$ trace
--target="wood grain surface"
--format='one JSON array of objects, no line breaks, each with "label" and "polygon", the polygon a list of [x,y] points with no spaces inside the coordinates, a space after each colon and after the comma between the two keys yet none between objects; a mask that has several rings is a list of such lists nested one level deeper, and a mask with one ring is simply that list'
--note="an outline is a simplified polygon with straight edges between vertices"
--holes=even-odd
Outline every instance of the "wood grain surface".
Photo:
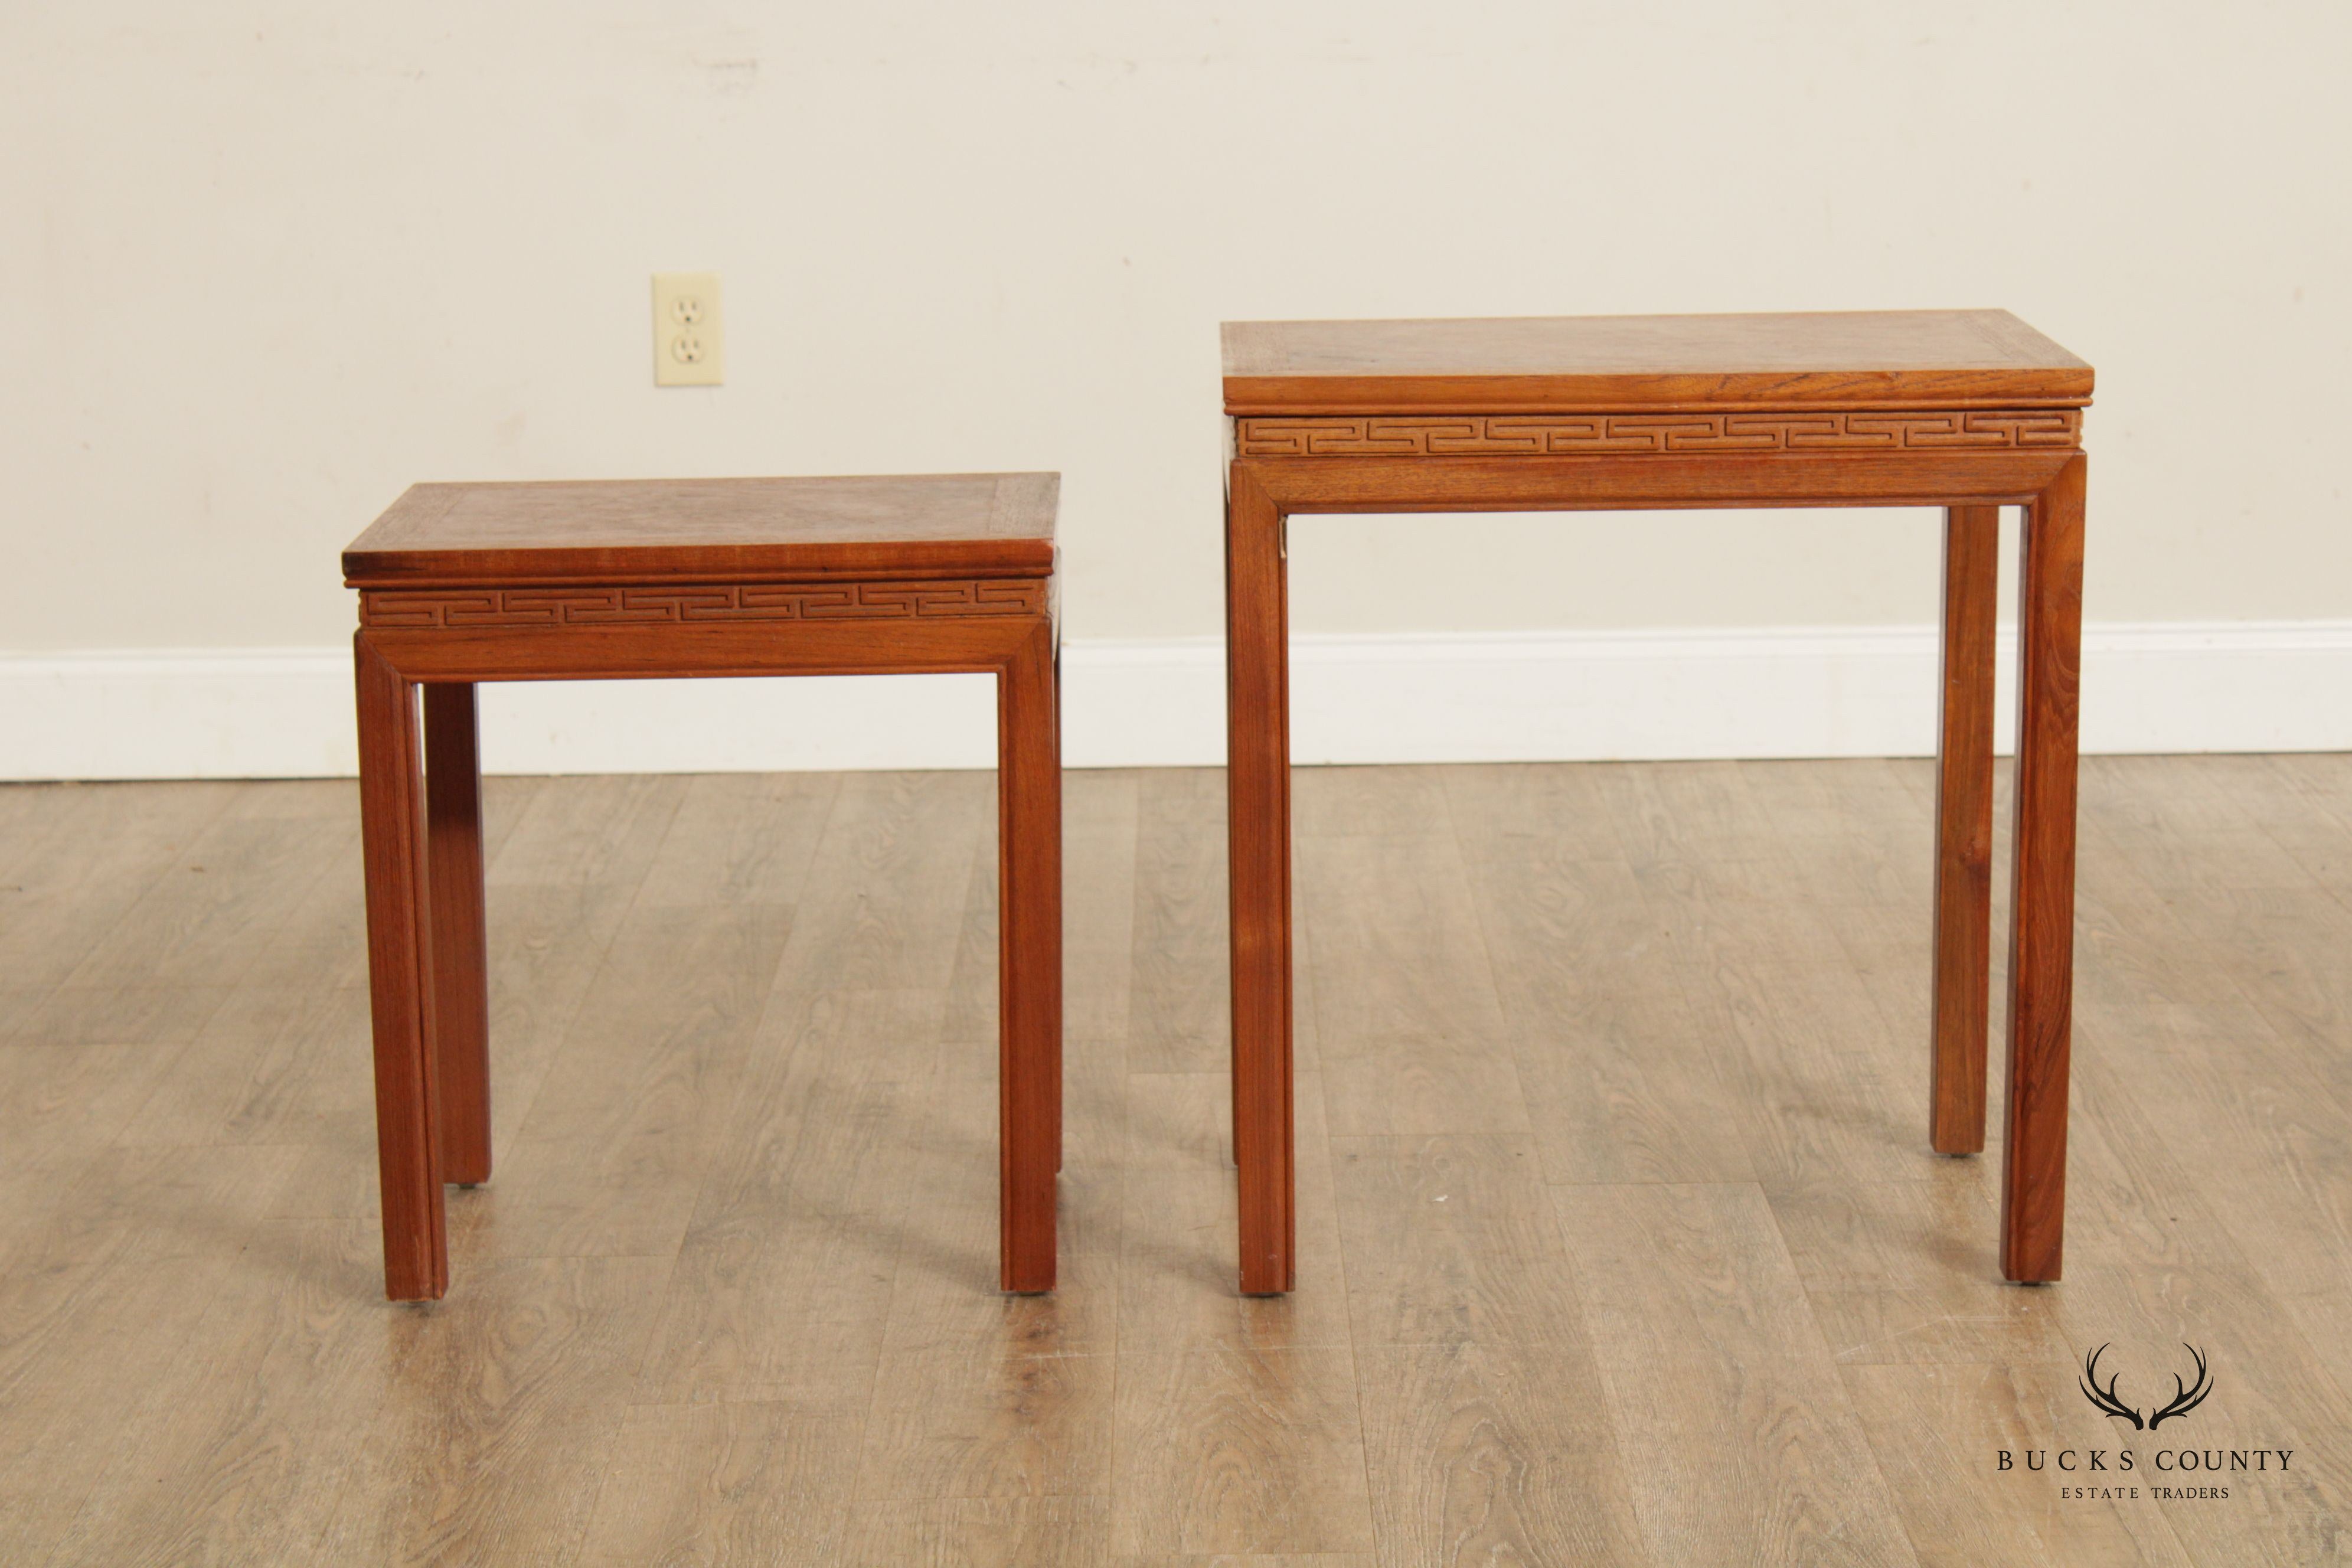
[{"label": "wood grain surface", "polygon": [[2063,1268],[2064,1179],[2072,1007],[2081,632],[2087,460],[2077,455],[2056,483],[2027,510],[2021,544],[2019,700],[2016,778],[2017,824],[2012,841],[2013,913],[2010,959],[2008,1121],[2003,1165],[2003,1270],[2012,1279],[2039,1282],[2058,1279]]},{"label": "wood grain surface", "polygon": [[[2000,504],[2027,508],[2015,877],[2030,892],[2016,904],[2010,970],[2012,1056],[2000,1256],[2012,1279],[2057,1279],[2063,1238],[2084,492],[2081,413],[2093,387],[2090,367],[2004,311],[1919,311],[1780,315],[1226,323],[1223,331],[1229,441],[1225,548],[1232,1052],[1242,1288],[1259,1295],[1288,1289],[1296,1275],[1294,1067],[1297,1024],[1286,531],[1292,514],[1936,504],[1948,514],[1940,799],[1935,827],[1937,923],[1929,1142],[1940,1152],[1980,1150],[1986,1027],[1993,548]],[[1409,933],[1372,945],[1374,988],[1326,1002],[1343,1030],[1486,1037],[1496,1020],[1444,993],[1475,976],[1426,934],[1448,929],[1403,840],[1370,881],[1330,901],[1355,919],[1422,906]],[[1778,1011],[1746,963],[1707,976],[1707,997],[1746,1032]],[[1842,1139],[1811,1137],[1793,1113],[1758,1173],[1844,1163]],[[1399,1083],[1393,1068],[1370,1060],[1338,1085],[1348,1122],[1378,1120]],[[1860,987],[1823,974],[1811,1005],[1851,1011]],[[1791,927],[1759,910],[1753,958],[1771,958]],[[1831,1088],[1840,1102],[1879,1099],[1874,1083],[1840,1079]]]},{"label": "wood grain surface", "polygon": [[1984,1148],[1990,939],[1995,653],[2000,514],[1995,508],[1953,508],[1945,518],[1937,816],[1930,1142],[1938,1153],[1976,1153]]},{"label": "wood grain surface", "polygon": [[[582,482],[416,487],[345,552],[348,585],[361,589],[357,659],[364,853],[388,1295],[401,1300],[438,1300],[448,1287],[443,1183],[478,1186],[490,1177],[494,1148],[476,684],[482,680],[980,672],[995,677],[999,726],[999,1100],[1001,1288],[1024,1294],[1051,1290],[1055,1280],[1056,1174],[1061,1166],[1062,903],[1058,654],[1052,574],[1057,475],[1019,474],[856,479]],[[750,1016],[728,1006],[662,1021],[666,1044],[619,1117],[574,1128],[559,1148],[539,1146],[501,1195],[508,1209],[542,1215],[551,1252],[636,1252],[667,1237],[687,1195],[681,1173],[635,1162],[636,1132],[663,1117],[677,1085],[735,1076]],[[784,936],[772,907],[729,902],[705,916],[713,941],[751,950]],[[700,934],[648,910],[652,951],[692,950]],[[591,1222],[593,1189],[623,1187]]]},{"label": "wood grain surface", "polygon": [[[1224,953],[1216,772],[1074,773],[1065,780],[1071,907],[1130,910],[1068,1053],[1061,1289],[1046,1298],[996,1294],[993,785],[987,773],[483,781],[489,1005],[502,1047],[494,1184],[447,1194],[457,1289],[428,1308],[382,1302],[367,1011],[352,782],[0,788],[0,1561],[50,1568],[179,1563],[964,1564],[1304,1568],[1538,1563],[2326,1564],[2352,1531],[2352,758],[2084,759],[2065,1279],[2046,1290],[2002,1284],[1990,1244],[2000,1195],[1994,1163],[1937,1159],[1917,1135],[1930,1001],[1937,769],[1930,761],[1301,770],[1297,1291],[1263,1300],[1234,1291],[1228,1088],[1212,1036]],[[2084,1355],[2105,1342],[2134,1398],[2165,1391],[2184,1339],[2211,1356],[2216,1393],[2153,1446],[2296,1450],[2289,1476],[2231,1477],[2229,1500],[2063,1499],[2052,1475],[1999,1471],[1996,1452],[2118,1445],[2078,1389]],[[1395,856],[1441,896],[1372,916],[1326,907]],[[1376,973],[1406,921],[1468,966],[1455,977]],[[1478,1032],[1374,1031],[1420,999],[1474,1007]]]},{"label": "wood grain surface", "polygon": [[1422,408],[1460,413],[1623,408],[1766,403],[1787,406],[1944,406],[1966,402],[2082,403],[2093,390],[2092,368],[2005,310],[1917,310],[1810,313],[1442,320],[1225,322],[1223,331],[1225,411],[1242,414],[1392,414]]},{"label": "wood grain surface", "polygon": [[903,573],[918,576],[1035,576],[1052,566],[1058,475],[1033,474],[424,484],[413,487],[345,549],[346,586],[558,583],[574,580],[653,582]]}]

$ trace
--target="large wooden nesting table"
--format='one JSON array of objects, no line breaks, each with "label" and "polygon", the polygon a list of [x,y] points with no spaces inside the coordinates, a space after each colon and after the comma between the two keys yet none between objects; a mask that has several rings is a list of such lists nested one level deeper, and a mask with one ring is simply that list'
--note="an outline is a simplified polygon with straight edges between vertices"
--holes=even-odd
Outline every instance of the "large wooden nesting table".
[{"label": "large wooden nesting table", "polygon": [[345,583],[361,594],[355,650],[367,914],[387,1295],[395,1300],[439,1299],[448,1287],[444,1184],[488,1181],[491,1149],[476,682],[494,680],[986,671],[995,676],[999,715],[1001,1279],[1008,1291],[1044,1291],[1054,1287],[1061,1107],[1060,814],[1054,536],[1058,476],[1010,475],[416,486],[344,552]]},{"label": "large wooden nesting table", "polygon": [[2013,1281],[2053,1281],[2061,1273],[2071,993],[2080,622],[2086,461],[2078,437],[2092,368],[2004,310],[1225,324],[1223,393],[1232,433],[1226,531],[1233,1045],[1242,1289],[1274,1294],[1295,1286],[1290,844],[1285,526],[1290,514],[1715,507],[1936,506],[1944,509],[1942,697],[1937,825],[1930,1143],[1938,1152],[1978,1152],[1985,1142],[1997,509],[2024,508],[2001,1271]]}]

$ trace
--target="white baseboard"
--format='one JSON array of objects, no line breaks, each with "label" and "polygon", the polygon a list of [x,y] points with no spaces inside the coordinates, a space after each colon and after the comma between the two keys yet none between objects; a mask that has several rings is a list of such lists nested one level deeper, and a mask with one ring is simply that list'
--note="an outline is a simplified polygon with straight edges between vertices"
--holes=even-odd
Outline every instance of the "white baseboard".
[{"label": "white baseboard", "polygon": [[[1933,752],[1937,655],[1930,627],[1868,627],[1481,634],[1302,635],[1293,640],[1294,756],[1300,763],[1920,755]],[[992,766],[995,726],[986,676],[504,684],[484,693],[484,766],[495,773],[655,772]],[[17,780],[349,775],[355,768],[349,654],[341,648],[0,654],[0,777]],[[2089,752],[2352,751],[2352,621],[2093,626],[2085,634],[2082,741]],[[1203,638],[1072,642],[1064,648],[1065,757],[1074,766],[1218,765],[1223,761],[1222,643]]]}]

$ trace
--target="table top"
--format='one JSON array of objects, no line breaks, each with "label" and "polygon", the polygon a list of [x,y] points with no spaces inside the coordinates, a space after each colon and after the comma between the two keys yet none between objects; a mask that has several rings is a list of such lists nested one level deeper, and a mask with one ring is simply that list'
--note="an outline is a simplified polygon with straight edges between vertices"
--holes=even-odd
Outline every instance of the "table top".
[{"label": "table top", "polygon": [[1911,408],[2079,406],[2090,401],[2093,368],[2009,312],[1996,310],[1497,319],[1230,322],[1223,326],[1225,410],[1230,415],[1355,415],[1413,411],[1482,413],[1771,406],[1779,408]]},{"label": "table top", "polygon": [[345,549],[342,563],[347,586],[601,580],[633,583],[859,576],[1043,576],[1052,572],[1059,476],[1051,472],[920,476],[422,484],[413,487]]}]

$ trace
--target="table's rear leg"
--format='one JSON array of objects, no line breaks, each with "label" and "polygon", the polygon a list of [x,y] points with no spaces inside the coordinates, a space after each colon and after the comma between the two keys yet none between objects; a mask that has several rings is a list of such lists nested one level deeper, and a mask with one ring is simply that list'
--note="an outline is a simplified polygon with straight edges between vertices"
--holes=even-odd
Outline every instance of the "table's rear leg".
[{"label": "table's rear leg", "polygon": [[488,1181],[492,1164],[488,1055],[488,1018],[477,702],[473,683],[429,684],[423,688],[432,969],[436,990],[432,1020],[438,1069],[440,1148],[445,1180],[469,1185]]},{"label": "table's rear leg", "polygon": [[2026,510],[2020,592],[2021,643],[2010,989],[2008,1110],[2004,1153],[2002,1268],[2008,1279],[2033,1283],[2061,1278],[2071,1017],[2081,621],[2086,460],[2078,454]]},{"label": "table's rear leg", "polygon": [[1934,1151],[1950,1154],[1979,1152],[1985,1139],[1990,961],[1998,508],[1975,505],[1947,510],[1944,534],[1942,668],[1937,807],[1930,1137]]},{"label": "table's rear leg", "polygon": [[355,639],[361,792],[386,1292],[394,1300],[438,1299],[446,1292],[447,1264],[438,1119],[437,1066],[431,1049],[431,942],[425,899],[425,841],[418,727],[414,688],[377,653],[363,631]]},{"label": "table's rear leg", "polygon": [[1061,817],[1055,653],[1052,627],[1043,621],[1000,676],[1000,1191],[1002,1287],[1011,1292],[1042,1292],[1055,1284],[1055,1173],[1060,1164],[1062,933]]},{"label": "table's rear leg", "polygon": [[1292,961],[1286,568],[1280,511],[1243,465],[1235,464],[1229,490],[1227,541],[1229,807],[1234,1150],[1238,1172],[1242,1292],[1255,1295],[1286,1292],[1295,1287],[1295,1182],[1292,1067]]}]

